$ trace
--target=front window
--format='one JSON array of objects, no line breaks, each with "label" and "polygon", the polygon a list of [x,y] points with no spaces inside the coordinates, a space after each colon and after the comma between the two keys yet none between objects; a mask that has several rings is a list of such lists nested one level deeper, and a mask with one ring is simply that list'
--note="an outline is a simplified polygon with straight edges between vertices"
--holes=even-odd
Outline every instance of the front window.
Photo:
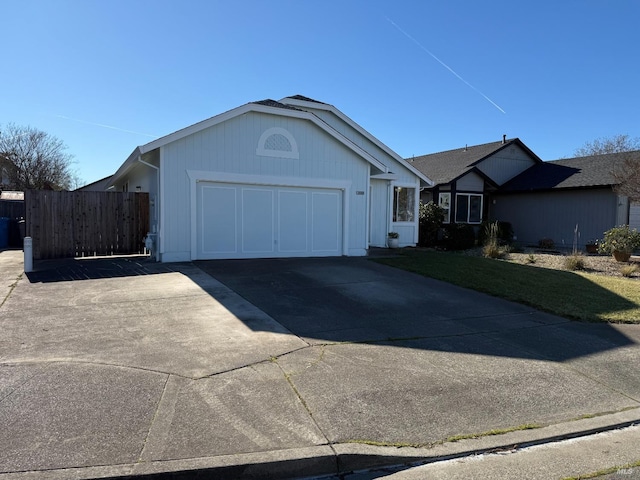
[{"label": "front window", "polygon": [[481,223],[482,219],[482,195],[476,194],[456,194],[456,216],[455,218],[457,223]]},{"label": "front window", "polygon": [[396,186],[394,189],[394,197],[393,222],[413,222],[415,213],[415,188],[401,187]]},{"label": "front window", "polygon": [[439,193],[439,205],[445,212],[444,223],[450,223],[450,211],[451,193]]}]

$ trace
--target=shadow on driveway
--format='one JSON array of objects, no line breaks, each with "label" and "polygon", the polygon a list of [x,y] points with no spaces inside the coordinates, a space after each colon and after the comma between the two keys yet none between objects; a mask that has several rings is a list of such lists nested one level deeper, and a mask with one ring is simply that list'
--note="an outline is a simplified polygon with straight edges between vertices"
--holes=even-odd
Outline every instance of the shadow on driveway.
[{"label": "shadow on driveway", "polygon": [[[201,261],[195,264],[229,287],[294,333],[311,343],[344,342],[393,342],[393,346],[439,351],[545,360],[563,361],[636,344],[613,325],[575,322],[540,312],[529,307],[379,264],[363,258],[344,258]],[[610,293],[602,289],[603,296]]]},{"label": "shadow on driveway", "polygon": [[[635,341],[613,325],[575,322],[540,312],[529,307],[376,263],[364,258],[332,258],[276,259],[197,261],[195,265],[273,318],[291,332],[312,344],[339,343],[375,343],[407,348],[459,353],[554,361],[559,362],[634,345]],[[34,272],[27,274],[31,283],[57,282],[150,275],[184,271],[183,264],[159,264],[145,256],[119,257],[38,261]],[[198,284],[251,329],[262,329],[270,323],[253,321],[252,311],[239,307],[237,300],[229,298],[197,276],[190,276],[191,280]]]}]

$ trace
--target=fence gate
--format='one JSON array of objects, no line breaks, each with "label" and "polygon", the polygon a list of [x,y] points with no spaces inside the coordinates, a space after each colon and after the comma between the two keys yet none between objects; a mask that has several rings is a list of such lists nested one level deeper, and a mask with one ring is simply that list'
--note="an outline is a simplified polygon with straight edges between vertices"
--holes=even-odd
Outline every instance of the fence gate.
[{"label": "fence gate", "polygon": [[97,256],[144,253],[144,238],[149,229],[149,194],[133,192],[54,191],[29,190],[25,192],[26,235],[32,237],[34,259],[50,259],[55,258]]}]

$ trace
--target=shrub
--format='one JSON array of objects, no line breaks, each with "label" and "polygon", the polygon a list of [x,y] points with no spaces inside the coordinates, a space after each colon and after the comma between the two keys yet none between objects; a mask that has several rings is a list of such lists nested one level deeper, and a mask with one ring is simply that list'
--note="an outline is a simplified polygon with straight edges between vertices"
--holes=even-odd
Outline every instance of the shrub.
[{"label": "shrub", "polygon": [[488,258],[504,258],[508,252],[508,248],[500,246],[499,241],[499,222],[494,222],[485,225],[483,229],[482,227],[480,232],[484,232],[484,238],[483,255]]},{"label": "shrub", "polygon": [[503,245],[506,244],[510,244],[513,242],[514,232],[510,222],[500,221],[496,221],[494,222],[483,222],[478,233],[478,243],[484,245],[487,243],[487,239],[490,235],[490,230],[493,225],[497,225],[497,229],[496,236],[499,244]]},{"label": "shrub", "polygon": [[520,242],[512,242],[509,247],[509,251],[515,253],[523,253],[526,251],[525,250],[523,246]]},{"label": "shrub", "polygon": [[622,225],[612,228],[604,233],[604,239],[599,242],[598,247],[598,252],[606,254],[611,254],[615,251],[631,254],[635,249],[640,247],[640,233],[635,229],[630,229],[628,225]]},{"label": "shrub", "polygon": [[564,263],[565,269],[573,271],[580,270],[584,270],[586,266],[584,257],[580,253],[575,253],[566,257],[565,258]]},{"label": "shrub", "polygon": [[445,227],[444,234],[444,243],[446,248],[452,250],[463,250],[473,248],[476,240],[474,228],[470,225],[466,224],[450,224]]},{"label": "shrub", "polygon": [[443,224],[445,216],[445,210],[431,201],[426,203],[419,202],[419,246],[434,246],[438,240],[438,232],[441,228]]},{"label": "shrub", "polygon": [[637,265],[631,264],[630,265],[626,265],[620,268],[620,273],[625,277],[632,277],[634,273],[638,272],[640,270]]},{"label": "shrub", "polygon": [[488,258],[501,259],[505,258],[510,252],[509,246],[499,246],[495,244],[488,244],[483,247],[483,256]]},{"label": "shrub", "polygon": [[531,264],[535,264],[537,260],[533,254],[529,254],[526,260],[526,263]]},{"label": "shrub", "polygon": [[545,237],[545,238],[540,239],[538,242],[538,247],[542,249],[547,249],[552,250],[555,246],[555,245],[554,241],[550,238]]}]

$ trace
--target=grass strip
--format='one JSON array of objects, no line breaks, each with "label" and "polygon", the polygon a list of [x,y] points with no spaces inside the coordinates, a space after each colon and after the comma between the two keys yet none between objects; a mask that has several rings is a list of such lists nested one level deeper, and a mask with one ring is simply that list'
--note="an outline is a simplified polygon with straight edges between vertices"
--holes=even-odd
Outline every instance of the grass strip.
[{"label": "grass strip", "polygon": [[374,259],[374,261],[516,302],[531,306],[537,309],[572,319],[596,322],[629,323],[640,323],[640,285],[637,281],[630,279],[548,269],[499,260],[469,256],[458,253],[431,251],[410,251],[397,257]]},{"label": "grass strip", "polygon": [[640,467],[640,460],[635,462],[634,462],[623,465],[611,467],[594,472],[582,475],[576,476],[566,477],[561,480],[582,480],[591,479],[603,476],[612,474],[617,473],[621,475],[632,475],[631,469],[638,467]]}]

